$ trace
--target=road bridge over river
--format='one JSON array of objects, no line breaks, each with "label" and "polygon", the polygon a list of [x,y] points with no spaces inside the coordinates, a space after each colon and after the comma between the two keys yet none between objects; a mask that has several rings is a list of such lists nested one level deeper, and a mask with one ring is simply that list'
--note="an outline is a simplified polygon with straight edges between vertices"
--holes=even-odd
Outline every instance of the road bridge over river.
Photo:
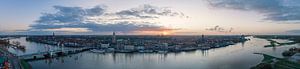
[{"label": "road bridge over river", "polygon": [[94,48],[88,47],[84,48],[75,49],[61,50],[54,50],[42,52],[40,52],[29,54],[22,55],[18,56],[18,57],[23,59],[32,61],[35,60],[48,58],[57,57],[69,55],[78,53],[83,52]]}]

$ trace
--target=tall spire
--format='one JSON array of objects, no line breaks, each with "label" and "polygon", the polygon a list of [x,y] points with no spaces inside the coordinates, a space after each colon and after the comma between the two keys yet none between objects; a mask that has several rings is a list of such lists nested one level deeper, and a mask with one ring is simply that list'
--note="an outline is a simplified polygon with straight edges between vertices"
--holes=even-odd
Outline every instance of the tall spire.
[{"label": "tall spire", "polygon": [[55,35],[54,31],[52,34],[53,38]]},{"label": "tall spire", "polygon": [[116,35],[114,31],[113,34],[112,43],[116,43]]},{"label": "tall spire", "polygon": [[55,33],[53,31],[52,35],[52,39],[55,40]]}]

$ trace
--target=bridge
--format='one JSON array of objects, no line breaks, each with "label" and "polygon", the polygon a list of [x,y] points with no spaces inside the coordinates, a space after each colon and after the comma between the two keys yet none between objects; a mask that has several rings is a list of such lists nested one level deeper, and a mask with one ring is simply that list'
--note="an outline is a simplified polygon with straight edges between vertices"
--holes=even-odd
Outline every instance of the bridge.
[{"label": "bridge", "polygon": [[[50,53],[63,52],[60,50],[54,50],[50,51],[47,51],[34,53],[22,55],[18,56],[19,57],[21,58],[26,57],[30,57],[36,55],[46,54]],[[69,49],[69,51],[70,51],[70,50]]]},{"label": "bridge", "polygon": [[48,58],[50,58],[64,56],[78,53],[83,52],[94,48],[88,47],[85,48],[75,49],[61,50],[54,50],[42,52],[40,52],[29,54],[22,55],[18,56],[20,58],[31,61],[36,60]]}]

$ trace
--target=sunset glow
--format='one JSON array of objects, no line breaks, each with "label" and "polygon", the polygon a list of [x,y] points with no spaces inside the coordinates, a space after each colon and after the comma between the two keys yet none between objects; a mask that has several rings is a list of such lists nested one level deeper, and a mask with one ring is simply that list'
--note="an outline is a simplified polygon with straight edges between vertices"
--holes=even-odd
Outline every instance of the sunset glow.
[{"label": "sunset glow", "polygon": [[1,69],[300,69],[300,0],[0,0],[0,59]]},{"label": "sunset glow", "polygon": [[162,35],[170,35],[170,32],[164,31],[163,30]]},{"label": "sunset glow", "polygon": [[[29,31],[32,34],[47,34],[50,32],[60,32],[60,34],[83,34],[90,33],[102,35],[115,31],[122,34],[133,35],[137,34],[150,35],[165,34],[166,35],[199,35],[203,34],[214,35],[226,35],[249,34],[299,34],[300,27],[298,15],[293,13],[298,13],[298,2],[286,1],[272,1],[268,2],[252,1],[248,3],[246,0],[237,1],[231,0],[228,1],[224,0],[194,0],[190,1],[172,0],[166,0],[162,1],[158,0],[133,0],[128,3],[122,3],[126,1],[114,0],[104,0],[72,1],[64,0],[62,1],[38,1],[33,4],[24,3],[23,1],[6,1],[0,2],[0,9],[12,9],[10,10],[4,10],[0,11],[0,34],[28,34]],[[172,31],[172,32],[167,31],[166,33],[158,32],[166,29]],[[262,5],[258,8],[256,2],[258,2]],[[263,3],[275,3],[269,5]],[[11,4],[15,2],[19,4]],[[152,31],[151,34],[147,31]],[[37,6],[36,4],[42,4]],[[277,11],[279,10],[285,10],[283,11]],[[285,9],[290,9],[290,11]],[[285,15],[287,16],[280,16]]]}]

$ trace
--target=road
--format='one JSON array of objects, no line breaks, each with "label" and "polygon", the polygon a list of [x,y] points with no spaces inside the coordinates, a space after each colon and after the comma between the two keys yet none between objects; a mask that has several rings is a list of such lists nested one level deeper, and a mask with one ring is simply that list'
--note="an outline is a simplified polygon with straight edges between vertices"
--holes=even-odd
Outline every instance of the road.
[{"label": "road", "polygon": [[14,69],[22,69],[22,68],[20,64],[20,60],[18,58],[15,54],[8,52],[10,51],[5,50],[2,48],[0,48],[0,53],[4,54],[6,58],[7,57],[8,58],[10,65],[11,63],[11,68]]}]

